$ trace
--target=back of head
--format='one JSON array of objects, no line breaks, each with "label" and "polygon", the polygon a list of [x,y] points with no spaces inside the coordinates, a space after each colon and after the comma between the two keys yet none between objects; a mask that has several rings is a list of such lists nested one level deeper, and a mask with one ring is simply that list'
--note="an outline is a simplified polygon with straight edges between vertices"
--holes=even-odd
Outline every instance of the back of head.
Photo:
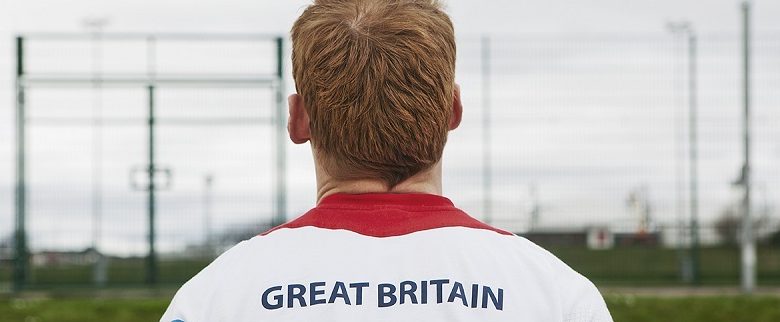
[{"label": "back of head", "polygon": [[435,165],[441,158],[447,135],[453,100],[456,47],[452,23],[436,0],[317,0],[299,17],[292,29],[293,55],[293,70],[297,91],[301,95],[310,119],[311,141],[326,171],[338,180],[377,179],[392,187],[410,177]]}]

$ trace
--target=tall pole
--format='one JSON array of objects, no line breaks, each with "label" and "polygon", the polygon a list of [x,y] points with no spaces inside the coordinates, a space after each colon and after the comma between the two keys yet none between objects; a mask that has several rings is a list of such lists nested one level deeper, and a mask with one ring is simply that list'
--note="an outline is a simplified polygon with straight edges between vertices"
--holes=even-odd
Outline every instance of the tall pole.
[{"label": "tall pole", "polygon": [[697,134],[698,130],[697,99],[697,37],[693,31],[689,29],[689,132],[689,144],[690,206],[691,264],[692,282],[696,286],[700,283],[699,264],[699,229],[698,214],[699,208],[698,201],[698,147]]},{"label": "tall pole", "polygon": [[156,206],[156,189],[155,176],[156,172],[155,155],[155,87],[152,85],[148,85],[148,144],[148,167],[147,171],[148,175],[148,253],[147,263],[146,280],[148,284],[153,285],[157,284],[157,256],[155,247],[156,235],[155,228]]},{"label": "tall pole", "polygon": [[16,41],[16,136],[16,171],[15,226],[15,254],[13,276],[13,290],[18,292],[24,288],[27,277],[28,251],[27,247],[26,226],[26,158],[25,154],[26,148],[26,139],[25,96],[24,87],[22,83],[22,78],[24,75],[24,38],[17,36]]},{"label": "tall pole", "polygon": [[284,85],[284,58],[284,41],[282,37],[277,37],[276,42],[277,70],[276,107],[276,179],[276,187],[275,191],[276,197],[275,213],[272,219],[272,226],[283,224],[286,220],[286,151],[285,146],[286,132],[285,111],[283,94],[285,90]]},{"label": "tall pole", "polygon": [[97,250],[100,237],[102,206],[102,109],[102,86],[100,80],[101,57],[100,40],[100,31],[96,31],[93,36],[93,88],[95,92],[93,98],[93,112],[94,116],[93,123],[93,136],[92,195],[92,215],[93,219],[92,244],[93,249]]},{"label": "tall pole", "polygon": [[688,92],[689,122],[688,126],[689,188],[689,223],[690,246],[688,256],[683,267],[683,278],[696,286],[700,282],[699,265],[699,229],[698,214],[699,210],[698,199],[698,150],[697,141],[698,126],[697,75],[697,37],[691,24],[687,22],[681,22],[679,23],[670,23],[668,27],[670,31],[676,34],[684,34],[687,40],[688,54]]},{"label": "tall pole", "polygon": [[742,183],[744,186],[744,198],[742,204],[743,214],[741,228],[742,239],[741,256],[741,286],[744,293],[752,293],[756,282],[756,251],[751,216],[751,188],[750,131],[750,107],[751,103],[750,96],[750,73],[750,2],[745,0],[742,4],[743,24],[743,95],[744,118],[743,120],[744,156],[744,161],[742,177]]},{"label": "tall pole", "polygon": [[101,43],[104,28],[108,25],[108,19],[104,18],[91,17],[85,19],[82,23],[85,28],[91,33],[93,90],[93,106],[92,165],[92,203],[91,207],[92,219],[92,248],[98,250],[101,237],[103,204],[102,187],[103,162],[102,158],[103,154],[102,150],[103,140],[102,81],[102,65],[103,55]]},{"label": "tall pole", "polygon": [[491,158],[492,160],[491,141],[491,79],[491,42],[489,36],[484,35],[481,40],[481,45],[482,49],[481,53],[482,87],[482,136],[483,140],[482,144],[483,148],[482,172],[483,194],[483,216],[485,222],[489,224],[492,220],[492,177]]},{"label": "tall pole", "polygon": [[677,222],[677,247],[682,281],[688,283],[692,282],[691,258],[686,250],[685,243],[686,232],[685,229],[686,224],[685,189],[685,142],[685,99],[684,68],[685,46],[680,42],[676,40],[675,55],[676,57],[674,90],[676,94],[675,101],[675,157],[676,212]]},{"label": "tall pole", "polygon": [[84,20],[84,24],[92,33],[92,53],[93,91],[92,158],[92,205],[91,209],[92,217],[92,248],[99,256],[93,266],[93,281],[96,286],[104,286],[107,280],[107,272],[106,259],[100,251],[100,243],[102,236],[103,194],[103,112],[102,105],[103,101],[102,84],[102,37],[103,29],[109,21],[104,18],[92,18]]}]

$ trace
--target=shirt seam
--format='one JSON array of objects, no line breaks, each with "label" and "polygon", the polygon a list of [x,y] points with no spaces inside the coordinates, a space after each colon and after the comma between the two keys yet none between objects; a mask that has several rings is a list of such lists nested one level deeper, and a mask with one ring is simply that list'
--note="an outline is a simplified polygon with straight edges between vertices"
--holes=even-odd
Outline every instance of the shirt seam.
[{"label": "shirt seam", "polygon": [[329,230],[336,231],[346,231],[354,233],[363,236],[373,238],[387,238],[404,236],[416,233],[433,230],[445,228],[458,228],[478,230],[490,232],[494,233],[500,236],[517,237],[516,235],[512,234],[504,234],[500,232],[493,229],[486,228],[480,227],[474,227],[459,225],[451,225],[438,227],[434,227],[416,230],[405,233],[400,234],[396,234],[384,236],[375,236],[356,231],[354,230],[341,227],[335,228],[326,227],[322,227],[314,225],[305,225],[307,226],[287,227],[283,227],[270,232],[264,236],[268,236],[275,232],[287,229],[290,230],[304,228],[313,228]]},{"label": "shirt seam", "polygon": [[[402,210],[410,212],[427,212],[433,210],[439,210],[457,212],[462,212],[461,210],[456,208],[452,206],[441,206],[437,205],[435,206],[417,205],[413,206],[397,205],[368,205],[364,206],[356,205],[319,205],[313,209],[315,210],[320,209],[355,210],[363,210],[386,209],[395,209]],[[424,208],[426,209],[419,209]]]}]

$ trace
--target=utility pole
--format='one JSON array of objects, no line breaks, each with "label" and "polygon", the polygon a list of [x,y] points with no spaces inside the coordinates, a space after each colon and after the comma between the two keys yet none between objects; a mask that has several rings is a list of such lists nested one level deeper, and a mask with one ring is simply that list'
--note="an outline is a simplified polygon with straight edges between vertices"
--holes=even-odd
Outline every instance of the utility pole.
[{"label": "utility pole", "polygon": [[698,86],[697,81],[697,36],[691,24],[687,22],[681,22],[679,23],[671,23],[667,26],[672,33],[686,36],[688,48],[688,76],[689,138],[689,195],[690,244],[689,261],[690,282],[695,285],[698,285],[700,281],[699,266],[699,230],[698,213],[699,209],[698,200],[698,150],[697,141],[698,123],[697,112],[698,108],[697,93]]},{"label": "utility pole", "polygon": [[744,1],[742,5],[743,27],[743,100],[744,116],[743,123],[744,155],[744,164],[742,170],[742,176],[740,182],[744,188],[744,198],[742,203],[741,246],[741,286],[743,292],[749,294],[753,292],[756,281],[756,248],[753,233],[753,229],[751,215],[751,170],[750,147],[751,143],[750,134],[750,110],[751,100],[750,91],[751,87],[750,78],[751,73],[750,48],[750,14],[751,6],[750,1]]}]

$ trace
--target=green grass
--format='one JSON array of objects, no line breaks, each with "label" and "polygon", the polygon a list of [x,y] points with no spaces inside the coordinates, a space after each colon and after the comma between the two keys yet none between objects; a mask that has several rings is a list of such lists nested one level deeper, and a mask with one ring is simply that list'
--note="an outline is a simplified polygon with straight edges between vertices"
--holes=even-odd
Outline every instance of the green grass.
[{"label": "green grass", "polygon": [[[27,289],[36,289],[51,290],[81,288],[88,288],[92,286],[92,266],[72,266],[33,267],[30,271],[30,282]],[[108,268],[108,288],[144,287],[146,266],[143,258],[131,258],[129,259],[111,259]],[[163,261],[159,262],[159,284],[166,286],[177,287],[184,283],[210,263],[209,259]],[[0,282],[9,282],[11,278],[11,268],[7,266],[0,269]]]},{"label": "green grass", "polygon": [[[680,298],[663,298],[608,295],[606,298],[615,322],[773,322],[780,321],[780,297],[702,297]],[[69,299],[8,299],[0,300],[0,316],[4,322],[101,322],[105,321],[122,322],[158,321],[168,302],[168,299],[114,299],[108,300],[67,298]]]},{"label": "green grass", "polygon": [[[612,286],[616,285],[635,286],[679,285],[681,281],[679,270],[680,264],[678,251],[673,249],[642,247],[625,247],[608,250],[598,251],[572,247],[565,248],[550,248],[549,250],[573,268],[593,281],[599,286]],[[740,259],[739,250],[735,247],[708,247],[700,249],[700,261],[701,281],[702,285],[739,285]],[[760,285],[780,285],[780,248],[774,247],[759,247],[758,252],[758,281]]]},{"label": "green grass", "polygon": [[[673,249],[646,247],[622,247],[600,251],[588,250],[581,247],[559,247],[548,249],[565,262],[600,286],[682,286],[679,271],[679,252]],[[739,250],[735,247],[707,247],[700,250],[701,284],[710,286],[739,285]],[[50,290],[82,288],[91,288],[92,269],[90,266],[56,266],[52,267],[32,267],[28,289]],[[140,258],[129,259],[111,259],[109,266],[107,287],[112,288],[143,287],[145,278],[145,261]],[[158,280],[161,285],[176,288],[207,265],[209,259],[191,260],[161,261],[159,265],[160,274]],[[758,283],[763,286],[780,285],[780,247],[761,246],[758,250]],[[0,265],[0,284],[7,284],[11,277],[10,265]]]},{"label": "green grass", "polygon": [[92,299],[48,299],[42,300],[12,299],[0,301],[0,316],[4,322],[100,322],[106,321],[119,322],[129,322],[158,321],[168,302],[160,299],[121,299],[104,300]]},{"label": "green grass", "polygon": [[728,297],[701,297],[679,298],[665,298],[618,296],[614,295],[606,297],[608,305],[613,316],[614,321],[619,322],[750,322],[767,322],[780,321],[780,297],[746,297],[742,296]]}]

